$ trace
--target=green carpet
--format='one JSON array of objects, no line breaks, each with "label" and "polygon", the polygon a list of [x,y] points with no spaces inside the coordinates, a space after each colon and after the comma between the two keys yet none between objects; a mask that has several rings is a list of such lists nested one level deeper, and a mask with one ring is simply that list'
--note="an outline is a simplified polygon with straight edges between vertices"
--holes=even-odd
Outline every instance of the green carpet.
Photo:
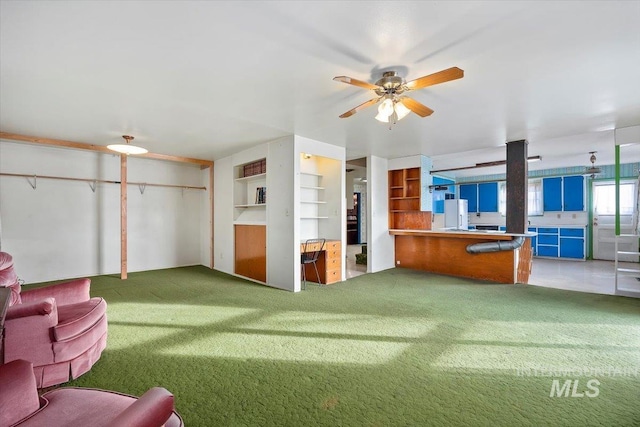
[{"label": "green carpet", "polygon": [[[108,301],[109,333],[107,349],[91,371],[68,385],[105,388],[138,395],[153,386],[162,385],[175,394],[177,408],[188,426],[589,426],[640,426],[640,300],[525,286],[494,285],[400,269],[362,276],[329,287],[307,286],[307,291],[295,294],[250,283],[200,266],[130,274],[125,282],[114,276],[93,277],[91,293]],[[555,379],[557,387],[571,381],[559,396],[550,396]]]}]

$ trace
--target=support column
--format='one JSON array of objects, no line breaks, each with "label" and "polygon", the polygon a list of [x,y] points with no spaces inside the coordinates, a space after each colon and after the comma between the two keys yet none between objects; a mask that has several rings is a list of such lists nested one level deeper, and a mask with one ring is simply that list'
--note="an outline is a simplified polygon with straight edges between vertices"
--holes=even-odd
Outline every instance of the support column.
[{"label": "support column", "polygon": [[527,161],[528,153],[526,140],[515,141],[507,142],[506,179],[506,233],[526,233],[527,229],[528,213],[528,165]]},{"label": "support column", "polygon": [[123,280],[127,279],[127,155],[121,153],[121,165],[120,196],[121,216],[120,222],[121,226],[120,228],[121,234],[121,279]]}]

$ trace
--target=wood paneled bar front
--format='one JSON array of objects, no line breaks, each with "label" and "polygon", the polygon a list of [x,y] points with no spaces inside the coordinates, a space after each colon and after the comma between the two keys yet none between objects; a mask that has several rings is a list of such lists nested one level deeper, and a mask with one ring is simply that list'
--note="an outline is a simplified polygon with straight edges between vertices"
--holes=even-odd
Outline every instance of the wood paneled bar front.
[{"label": "wood paneled bar front", "polygon": [[392,229],[390,234],[395,236],[395,256],[396,266],[421,270],[439,274],[483,280],[499,283],[510,284],[520,283],[527,284],[531,268],[531,238],[526,238],[524,243],[519,249],[494,252],[471,254],[466,251],[467,246],[472,244],[512,239],[519,236],[532,237],[527,234],[469,232],[461,231],[434,231],[406,230]]}]

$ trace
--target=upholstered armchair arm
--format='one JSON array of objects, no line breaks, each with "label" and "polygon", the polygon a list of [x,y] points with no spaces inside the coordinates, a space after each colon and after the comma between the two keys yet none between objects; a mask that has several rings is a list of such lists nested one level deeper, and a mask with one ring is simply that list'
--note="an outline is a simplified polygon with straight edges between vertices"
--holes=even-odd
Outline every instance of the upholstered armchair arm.
[{"label": "upholstered armchair arm", "polygon": [[154,387],[149,390],[131,405],[117,416],[109,425],[111,427],[121,426],[136,427],[162,427],[172,414],[174,409],[174,396],[167,390],[160,387]]},{"label": "upholstered armchair arm", "polygon": [[41,300],[48,297],[53,297],[58,305],[65,305],[77,303],[89,300],[90,296],[90,279],[83,278],[44,287],[26,290],[21,291],[21,297],[23,302],[31,302]]},{"label": "upholstered armchair arm", "polygon": [[[39,301],[20,304],[9,307],[6,313],[5,321],[8,321],[14,319],[23,318],[31,316],[49,316],[57,310],[56,301],[52,298],[46,298]],[[56,313],[56,320],[57,318],[57,311]],[[57,320],[56,322],[53,324],[57,324]]]},{"label": "upholstered armchair arm", "polygon": [[53,298],[48,298],[38,302],[18,304],[8,308],[5,319],[4,354],[4,360],[9,361],[19,359],[25,359],[31,361],[36,366],[48,363],[53,363],[53,357],[51,337],[51,328],[58,324],[58,314],[56,302]]}]

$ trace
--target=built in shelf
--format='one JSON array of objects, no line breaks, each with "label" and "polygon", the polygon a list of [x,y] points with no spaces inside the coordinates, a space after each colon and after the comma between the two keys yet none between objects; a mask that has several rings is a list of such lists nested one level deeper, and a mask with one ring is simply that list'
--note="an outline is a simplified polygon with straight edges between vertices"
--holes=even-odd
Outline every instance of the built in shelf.
[{"label": "built in shelf", "polygon": [[307,186],[302,186],[299,188],[305,189],[322,190],[326,189],[324,188],[326,187]]},{"label": "built in shelf", "polygon": [[266,225],[266,221],[234,221],[234,225]]},{"label": "built in shelf", "polygon": [[258,179],[262,179],[266,177],[266,173],[262,173],[260,174],[252,175],[244,177],[237,178],[234,180],[238,182],[249,181]]},{"label": "built in shelf", "polygon": [[238,208],[259,208],[266,207],[266,203],[263,203],[259,204],[246,204],[236,205],[233,207]]}]

